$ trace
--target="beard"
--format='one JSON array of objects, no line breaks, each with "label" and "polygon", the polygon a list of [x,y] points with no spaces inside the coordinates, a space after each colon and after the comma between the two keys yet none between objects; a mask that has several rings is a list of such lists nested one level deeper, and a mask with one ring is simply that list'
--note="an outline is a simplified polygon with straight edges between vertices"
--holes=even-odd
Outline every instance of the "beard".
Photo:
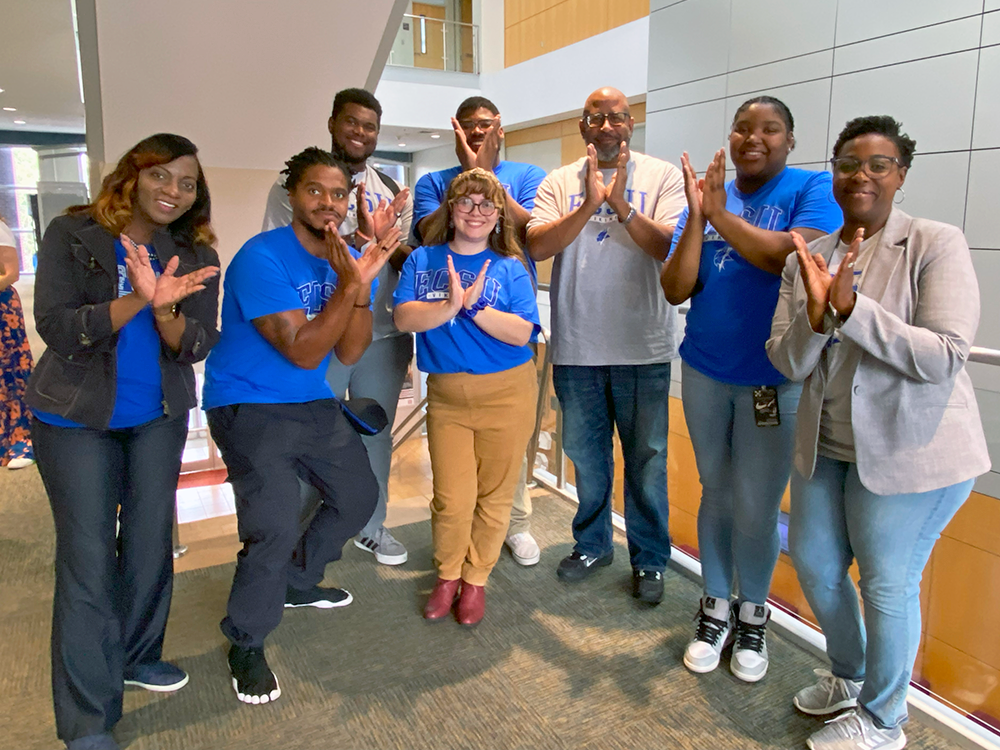
[{"label": "beard", "polygon": [[306,222],[302,222],[302,225],[313,235],[319,240],[325,240],[326,236],[326,228],[317,228]]},{"label": "beard", "polygon": [[364,164],[374,151],[374,147],[370,152],[358,159],[351,156],[335,141],[332,141],[331,146],[331,154],[337,159],[349,165],[357,165]]},{"label": "beard", "polygon": [[[620,151],[620,140],[619,142],[605,146],[595,143],[595,147],[598,160],[602,162],[617,162]],[[627,145],[630,139],[624,139]]]}]

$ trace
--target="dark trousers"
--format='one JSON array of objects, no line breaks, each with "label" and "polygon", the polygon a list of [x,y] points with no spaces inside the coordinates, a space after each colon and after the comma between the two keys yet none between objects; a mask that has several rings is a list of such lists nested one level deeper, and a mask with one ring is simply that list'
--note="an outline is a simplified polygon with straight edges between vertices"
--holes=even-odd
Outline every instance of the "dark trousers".
[{"label": "dark trousers", "polygon": [[[160,660],[172,592],[173,568],[171,535],[181,455],[187,432],[187,415],[160,419],[133,428],[113,430],[57,427],[32,419],[32,435],[38,467],[52,507],[56,534],[55,581],[52,635],[52,683],[58,737],[66,741],[109,731],[122,715],[123,675],[136,665]],[[116,517],[121,529],[116,535]]]},{"label": "dark trousers", "polygon": [[[326,565],[340,558],[343,545],[358,533],[371,516],[378,499],[378,486],[359,435],[351,427],[334,399],[297,404],[241,404],[211,409],[207,414],[211,433],[227,466],[236,501],[239,535],[244,547],[239,553],[226,615],[220,626],[231,643],[246,647],[259,647],[281,620],[287,587],[306,590],[322,582]],[[299,478],[317,488],[323,501],[303,535],[300,524],[303,509],[299,486]]]},{"label": "dark trousers", "polygon": [[616,426],[621,440],[624,460],[624,515],[630,560],[633,568],[664,571],[671,552],[668,523],[669,509],[667,494],[668,401],[670,380],[670,363],[618,366],[553,366],[553,385],[563,413],[563,448],[574,465],[579,503],[573,524],[576,551],[589,556],[600,556],[613,550],[611,504],[614,475],[612,436]]}]

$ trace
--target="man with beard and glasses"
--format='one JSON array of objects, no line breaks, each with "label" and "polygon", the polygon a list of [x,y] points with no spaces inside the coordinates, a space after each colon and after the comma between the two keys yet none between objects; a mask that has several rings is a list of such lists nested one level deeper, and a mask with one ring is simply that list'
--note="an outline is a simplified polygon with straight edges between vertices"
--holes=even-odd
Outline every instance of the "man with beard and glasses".
[{"label": "man with beard and glasses", "polygon": [[[511,221],[517,241],[524,246],[526,228],[534,203],[535,194],[545,175],[545,171],[535,165],[501,160],[501,151],[504,135],[499,110],[493,102],[481,96],[474,96],[462,101],[451,121],[455,134],[455,143],[459,166],[427,174],[419,179],[414,190],[413,245],[423,244],[423,234],[436,218],[447,213],[444,197],[453,179],[462,172],[478,167],[493,172],[505,190],[506,202],[504,214]],[[515,493],[509,526],[505,542],[516,562],[524,566],[535,565],[540,559],[540,548],[530,532],[531,501],[527,489],[527,462],[525,458]],[[525,253],[527,267],[533,286],[537,289],[537,272],[533,260]]]},{"label": "man with beard and glasses", "polygon": [[[324,376],[332,356],[348,366],[358,362],[372,339],[371,299],[377,276],[398,244],[399,230],[392,226],[381,240],[368,240],[361,249],[350,249],[337,231],[346,217],[352,188],[349,168],[322,149],[309,148],[287,161],[286,186],[293,212],[292,224],[252,237],[236,255],[225,273],[221,339],[207,361],[203,399],[211,433],[220,449],[235,495],[241,543],[222,631],[230,641],[229,661],[233,687],[242,702],[256,704],[274,701],[282,691],[264,656],[264,639],[280,623],[284,607],[334,608],[349,605],[353,597],[342,589],[320,586],[328,563],[340,558],[343,545],[363,527],[375,507],[379,491],[359,435],[348,421]],[[303,534],[299,480],[318,489],[322,501]],[[386,207],[381,207],[373,218],[385,220]]]},{"label": "man with beard and glasses", "polygon": [[[377,99],[365,89],[349,88],[336,93],[328,128],[332,138],[331,153],[348,166],[358,193],[352,194],[346,216],[340,228],[340,235],[352,235],[359,227],[359,197],[363,195],[362,208],[372,213],[384,200],[388,206],[388,224],[399,227],[404,243],[410,232],[414,205],[407,188],[400,188],[395,181],[368,162],[377,146],[382,108]],[[401,244],[380,273],[378,291],[373,303],[373,342],[357,365],[346,366],[334,358],[326,375],[336,395],[343,399],[349,390],[351,398],[372,398],[386,411],[389,426],[393,423],[400,393],[413,353],[413,336],[396,329],[392,317],[392,296],[398,282],[399,272],[411,248]],[[391,428],[363,439],[379,487],[379,501],[371,517],[355,541],[356,546],[374,554],[377,562],[388,565],[398,565],[407,562],[407,550],[384,528],[392,450]],[[283,178],[279,178],[269,193],[263,225],[263,231],[291,224],[292,210]]]},{"label": "man with beard and glasses", "polygon": [[550,173],[539,188],[527,234],[529,254],[537,261],[554,258],[550,295],[551,304],[553,383],[563,414],[563,448],[575,466],[579,504],[573,523],[574,551],[560,562],[556,573],[564,582],[579,582],[612,561],[613,430],[617,426],[624,454],[624,511],[635,598],[650,604],[660,603],[663,593],[663,575],[670,553],[666,475],[670,362],[676,355],[676,312],[661,295],[659,280],[661,266],[668,253],[675,224],[686,203],[682,173],[676,166],[629,149],[634,124],[625,95],[613,88],[601,88],[587,98],[579,128],[587,147],[587,156]]}]

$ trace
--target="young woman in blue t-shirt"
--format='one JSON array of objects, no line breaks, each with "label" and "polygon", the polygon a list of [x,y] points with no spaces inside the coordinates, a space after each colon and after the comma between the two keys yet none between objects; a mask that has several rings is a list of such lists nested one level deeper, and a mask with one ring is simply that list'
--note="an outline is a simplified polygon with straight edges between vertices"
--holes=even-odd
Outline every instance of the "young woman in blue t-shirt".
[{"label": "young woman in blue t-shirt", "polygon": [[769,362],[765,351],[786,257],[796,248],[788,231],[795,230],[811,241],[840,226],[839,211],[832,199],[830,174],[786,167],[786,161],[795,144],[792,115],[782,101],[764,95],[744,102],[735,113],[729,140],[730,154],[736,169],[736,179],[725,183],[725,150],[717,151],[703,181],[698,180],[685,152],[682,160],[688,204],[674,233],[674,245],[660,277],[666,300],[675,305],[691,300],[681,351],[683,406],[703,490],[698,516],[698,543],[704,583],[696,634],[684,653],[684,664],[698,674],[716,669],[724,646],[735,640],[730,666],[735,676],[751,683],[763,678],[769,665],[764,633],[770,614],[766,601],[780,546],[777,515],[790,472],[795,416],[801,385],[788,382]]},{"label": "young woman in blue t-shirt", "polygon": [[515,486],[533,426],[538,381],[528,342],[540,326],[534,290],[506,208],[505,191],[494,175],[477,167],[454,178],[445,197],[446,210],[423,233],[428,244],[413,251],[404,266],[395,294],[394,320],[400,330],[417,332],[417,366],[428,374],[427,431],[433,475],[432,532],[438,579],[424,610],[424,617],[433,622],[447,617],[457,599],[456,619],[463,625],[474,626],[482,619],[485,607],[484,585],[499,557],[507,529]]},{"label": "young woman in blue t-shirt", "polygon": [[189,681],[185,671],[161,659],[173,580],[172,537],[176,491],[190,408],[197,404],[192,364],[203,359],[217,340],[218,266],[210,220],[210,197],[195,145],[179,135],[157,134],[141,141],[124,155],[92,204],[72,208],[49,224],[38,255],[34,307],[38,333],[47,345],[28,383],[27,400],[33,415],[31,427],[37,463],[52,509],[56,534],[54,611],[52,629],[52,680],[57,733],[69,749],[116,750],[111,730],[120,718],[125,684],[163,693],[180,689]]}]

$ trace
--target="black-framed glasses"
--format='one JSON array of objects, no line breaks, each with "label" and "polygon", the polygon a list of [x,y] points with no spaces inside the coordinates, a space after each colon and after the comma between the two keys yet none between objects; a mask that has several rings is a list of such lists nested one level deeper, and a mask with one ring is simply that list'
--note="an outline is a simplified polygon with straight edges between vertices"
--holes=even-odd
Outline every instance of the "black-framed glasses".
[{"label": "black-framed glasses", "polygon": [[458,199],[454,201],[453,205],[456,211],[465,214],[471,214],[478,207],[480,215],[487,218],[493,216],[497,210],[497,206],[491,201],[487,199],[477,203],[467,196]]},{"label": "black-framed glasses", "polygon": [[617,127],[625,124],[628,120],[630,116],[628,112],[614,112],[610,113],[593,113],[584,115],[582,119],[586,126],[590,128],[602,128],[606,120],[613,126]]},{"label": "black-framed glasses", "polygon": [[465,120],[459,121],[459,125],[463,130],[471,132],[477,128],[482,131],[488,131],[493,124],[494,119],[480,119],[478,120]]},{"label": "black-framed glasses", "polygon": [[884,178],[892,171],[894,164],[897,168],[903,166],[897,158],[883,155],[874,155],[863,161],[854,157],[840,157],[831,159],[830,162],[835,176],[847,178],[855,175],[863,167],[868,176],[876,180]]}]

